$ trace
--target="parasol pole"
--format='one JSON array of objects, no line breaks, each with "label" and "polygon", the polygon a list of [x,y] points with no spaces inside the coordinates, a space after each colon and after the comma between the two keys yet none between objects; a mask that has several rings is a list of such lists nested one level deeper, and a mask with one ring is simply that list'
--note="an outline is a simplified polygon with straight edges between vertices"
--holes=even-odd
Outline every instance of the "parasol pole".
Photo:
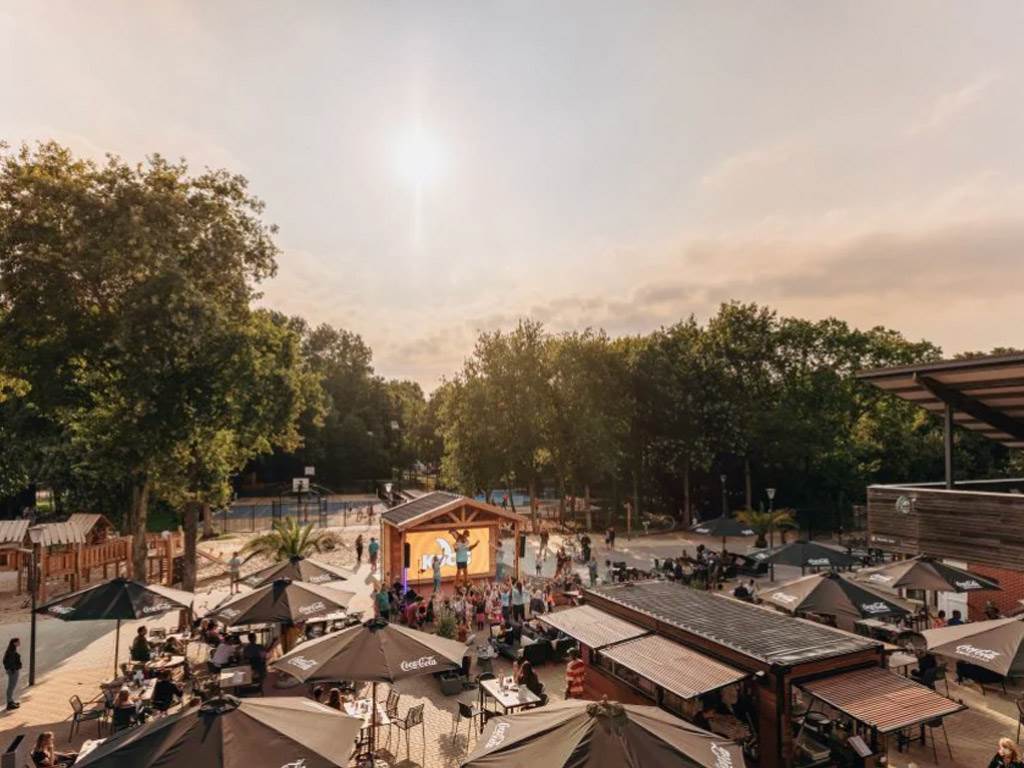
[{"label": "parasol pole", "polygon": [[373,680],[371,691],[371,724],[369,738],[370,765],[374,767],[376,763],[375,756],[375,742],[377,719],[377,711],[376,707],[377,701],[376,694],[377,686],[377,682]]},{"label": "parasol pole", "polygon": [[117,619],[116,626],[115,644],[114,667],[114,678],[117,679],[118,669],[119,647],[119,642],[121,623],[121,619]]}]

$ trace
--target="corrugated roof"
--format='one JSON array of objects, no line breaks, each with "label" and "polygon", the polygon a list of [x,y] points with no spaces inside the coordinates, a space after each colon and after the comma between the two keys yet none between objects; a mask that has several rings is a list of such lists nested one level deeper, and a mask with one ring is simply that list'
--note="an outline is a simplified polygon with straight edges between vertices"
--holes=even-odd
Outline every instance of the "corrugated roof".
[{"label": "corrugated roof", "polygon": [[526,518],[512,511],[477,501],[461,495],[442,491],[433,491],[387,510],[381,515],[384,521],[399,528],[405,528],[414,523],[426,520],[445,511],[464,505],[487,511],[496,515],[525,523]]},{"label": "corrugated roof", "polygon": [[966,708],[928,688],[887,670],[877,667],[869,667],[799,684],[804,691],[862,723],[878,729],[882,734],[952,714]]},{"label": "corrugated roof", "polygon": [[82,529],[84,534],[88,534],[100,521],[105,521],[110,527],[114,527],[106,519],[103,515],[96,513],[72,513],[66,522]]},{"label": "corrugated roof", "polygon": [[736,682],[746,677],[746,673],[724,664],[658,635],[649,635],[617,644],[602,650],[604,656],[685,699],[693,698]]},{"label": "corrugated roof", "polygon": [[954,410],[954,422],[1013,448],[1024,448],[1024,354],[1015,354],[970,358],[860,372],[857,376],[881,389],[916,404],[934,414],[941,414],[948,403]]},{"label": "corrugated roof", "polygon": [[40,526],[43,530],[42,535],[42,546],[52,546],[59,545],[85,543],[85,533],[77,526],[63,521],[63,523],[47,523]]},{"label": "corrugated roof", "polygon": [[563,632],[584,645],[595,649],[641,636],[649,631],[587,605],[583,605],[554,613],[536,616],[539,620]]},{"label": "corrugated roof", "polygon": [[397,526],[403,525],[417,518],[431,513],[465,498],[459,495],[441,491],[435,491],[396,506],[384,512],[382,516],[383,520]]},{"label": "corrugated roof", "polygon": [[0,544],[19,543],[23,542],[26,538],[27,532],[29,525],[29,520],[0,520]]},{"label": "corrugated roof", "polygon": [[765,608],[694,589],[671,582],[649,581],[610,585],[587,590],[586,594],[607,600],[713,642],[764,663],[789,666],[881,647],[877,641],[838,631]]}]

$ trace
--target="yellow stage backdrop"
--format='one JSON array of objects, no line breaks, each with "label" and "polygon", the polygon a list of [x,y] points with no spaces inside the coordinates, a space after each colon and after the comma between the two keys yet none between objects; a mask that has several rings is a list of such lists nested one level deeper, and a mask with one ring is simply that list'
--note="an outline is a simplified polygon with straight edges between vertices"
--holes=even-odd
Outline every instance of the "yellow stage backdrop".
[{"label": "yellow stage backdrop", "polygon": [[[455,544],[454,537],[446,531],[431,531],[427,532],[407,532],[404,539],[410,545],[410,566],[408,576],[410,582],[432,580],[432,558],[436,555],[442,556],[442,578],[452,578],[456,575]],[[485,576],[492,571],[491,532],[490,527],[469,527],[469,545],[477,544],[470,552],[468,572],[470,576]]]}]

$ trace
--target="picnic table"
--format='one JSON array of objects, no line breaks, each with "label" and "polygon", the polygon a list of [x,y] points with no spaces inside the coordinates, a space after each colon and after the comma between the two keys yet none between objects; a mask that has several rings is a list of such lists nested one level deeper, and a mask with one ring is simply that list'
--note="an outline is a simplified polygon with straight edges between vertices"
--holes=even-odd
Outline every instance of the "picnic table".
[{"label": "picnic table", "polygon": [[[492,698],[502,707],[504,713],[507,714],[516,710],[539,703],[541,699],[524,685],[517,685],[511,688],[504,687],[501,679],[482,680],[479,684],[480,692],[480,708],[484,710],[485,696]],[[480,727],[482,731],[484,724],[481,717]]]},{"label": "picnic table", "polygon": [[250,666],[238,666],[234,667],[227,667],[221,670],[218,679],[218,684],[221,689],[227,689],[246,686],[252,684],[253,680],[252,669]]}]

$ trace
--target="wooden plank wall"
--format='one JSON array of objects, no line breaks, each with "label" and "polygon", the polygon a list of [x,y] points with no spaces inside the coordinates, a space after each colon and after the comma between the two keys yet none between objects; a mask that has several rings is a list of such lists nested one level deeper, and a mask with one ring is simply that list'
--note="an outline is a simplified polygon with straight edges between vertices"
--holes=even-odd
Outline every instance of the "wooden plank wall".
[{"label": "wooden plank wall", "polygon": [[[884,550],[910,554],[924,554],[1011,569],[1024,570],[1024,495],[1016,494],[883,486],[868,487],[868,529],[870,545]],[[912,501],[910,511],[902,513],[897,510],[897,498],[907,496]]]}]

